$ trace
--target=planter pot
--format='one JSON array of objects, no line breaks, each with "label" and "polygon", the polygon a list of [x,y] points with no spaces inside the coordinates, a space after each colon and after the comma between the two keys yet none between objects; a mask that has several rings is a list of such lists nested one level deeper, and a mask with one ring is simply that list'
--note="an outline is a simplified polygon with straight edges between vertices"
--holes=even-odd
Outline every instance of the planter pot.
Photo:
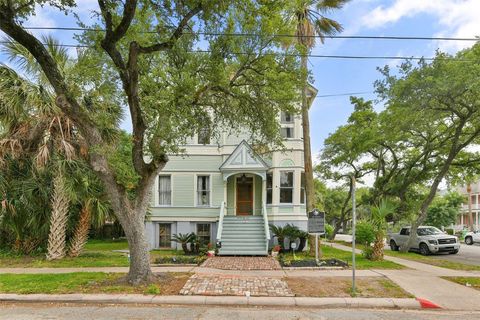
[{"label": "planter pot", "polygon": [[279,253],[278,251],[272,251],[271,254],[272,257],[277,257]]},{"label": "planter pot", "polygon": [[300,241],[297,249],[295,250],[299,252],[300,252],[304,250],[305,246],[306,246],[307,238],[302,238],[304,237],[300,238]]},{"label": "planter pot", "polygon": [[215,250],[210,250],[208,251],[207,252],[207,256],[210,257],[211,257],[215,256]]}]

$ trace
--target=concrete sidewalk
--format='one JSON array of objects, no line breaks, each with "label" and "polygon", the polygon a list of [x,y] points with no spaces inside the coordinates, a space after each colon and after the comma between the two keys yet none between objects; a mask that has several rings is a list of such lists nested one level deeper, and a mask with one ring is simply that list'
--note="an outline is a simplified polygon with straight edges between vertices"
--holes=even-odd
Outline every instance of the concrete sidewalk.
[{"label": "concrete sidewalk", "polygon": [[[480,303],[480,291],[440,278],[445,276],[452,277],[480,277],[480,272],[476,271],[452,270],[396,257],[392,257],[385,255],[384,259],[403,265],[410,269],[398,270],[374,270],[378,273],[387,277],[408,292],[419,298],[426,299],[444,308],[452,310],[480,310],[479,301]],[[331,243],[332,247],[347,251],[351,251],[352,247]],[[361,251],[357,249],[356,252],[360,253]]]}]

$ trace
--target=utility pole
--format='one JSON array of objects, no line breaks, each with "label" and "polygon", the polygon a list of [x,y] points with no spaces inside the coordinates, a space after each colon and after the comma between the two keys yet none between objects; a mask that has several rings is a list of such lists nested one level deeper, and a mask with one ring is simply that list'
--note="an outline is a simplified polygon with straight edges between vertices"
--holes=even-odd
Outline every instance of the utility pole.
[{"label": "utility pole", "polygon": [[355,236],[356,230],[356,194],[356,179],[354,175],[352,177],[352,295],[355,296],[356,294],[355,280],[356,258],[355,250],[356,240],[356,234]]}]

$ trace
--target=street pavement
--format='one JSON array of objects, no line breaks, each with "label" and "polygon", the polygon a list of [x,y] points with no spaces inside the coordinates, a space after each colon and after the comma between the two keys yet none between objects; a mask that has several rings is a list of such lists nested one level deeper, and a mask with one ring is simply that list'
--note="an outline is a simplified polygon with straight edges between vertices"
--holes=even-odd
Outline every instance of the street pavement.
[{"label": "street pavement", "polygon": [[429,256],[435,259],[442,259],[465,264],[474,265],[480,266],[480,244],[469,245],[461,244],[460,251],[456,254],[443,254],[445,253]]},{"label": "street pavement", "polygon": [[99,320],[114,319],[118,320],[149,319],[155,320],[160,319],[197,319],[220,320],[229,319],[242,320],[246,319],[277,320],[287,320],[291,319],[302,320],[313,319],[322,320],[425,320],[480,319],[480,312],[450,311],[441,310],[433,311],[366,309],[330,309],[266,307],[216,307],[194,306],[160,306],[90,305],[58,305],[6,303],[0,305],[0,320],[61,320],[65,319],[72,320]]}]

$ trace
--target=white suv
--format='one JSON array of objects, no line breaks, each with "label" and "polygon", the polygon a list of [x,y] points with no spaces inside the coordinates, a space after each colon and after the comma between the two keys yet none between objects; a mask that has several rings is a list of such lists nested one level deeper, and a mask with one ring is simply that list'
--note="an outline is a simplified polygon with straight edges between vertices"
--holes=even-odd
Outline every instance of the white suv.
[{"label": "white suv", "polygon": [[475,243],[480,243],[480,232],[478,229],[477,231],[469,232],[465,235],[465,244],[469,245],[473,245]]}]

